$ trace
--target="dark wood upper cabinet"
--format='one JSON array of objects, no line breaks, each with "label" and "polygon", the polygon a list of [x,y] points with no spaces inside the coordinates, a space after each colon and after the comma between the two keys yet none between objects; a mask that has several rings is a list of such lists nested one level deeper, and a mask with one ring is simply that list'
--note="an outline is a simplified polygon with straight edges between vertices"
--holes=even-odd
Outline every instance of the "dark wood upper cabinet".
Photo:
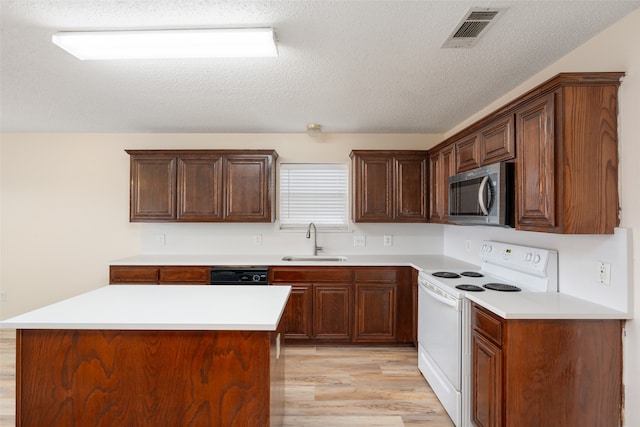
[{"label": "dark wood upper cabinet", "polygon": [[178,203],[177,216],[180,221],[214,221],[223,219],[222,204],[223,200],[222,159],[220,155],[211,154],[212,155],[186,155],[178,157],[178,178],[177,183]]},{"label": "dark wood upper cabinet", "polygon": [[272,222],[275,210],[271,208],[274,190],[274,178],[271,174],[273,157],[268,155],[259,155],[240,154],[224,156],[224,181],[226,185],[224,216],[227,221],[246,222]]},{"label": "dark wood upper cabinet", "polygon": [[480,165],[484,166],[502,161],[506,161],[514,159],[516,154],[515,149],[514,120],[513,114],[507,114],[506,116],[497,118],[479,131],[479,143]]},{"label": "dark wood upper cabinet", "polygon": [[448,164],[444,159],[451,147],[455,150],[455,171],[459,172],[502,161],[515,161],[515,228],[520,230],[572,234],[611,234],[619,224],[617,106],[617,92],[623,73],[615,72],[593,73],[562,73],[545,82],[429,150],[430,158],[430,222],[446,222],[445,207],[448,203],[443,174]]},{"label": "dark wood upper cabinet", "polygon": [[136,156],[132,156],[130,161],[131,175],[130,208],[130,221],[172,221],[176,219],[176,157],[172,155],[141,154]]},{"label": "dark wood upper cabinet", "polygon": [[515,112],[517,154],[516,173],[516,228],[529,231],[541,231],[571,234],[612,234],[619,223],[617,109],[617,92],[622,73],[592,73],[587,75],[577,74],[561,75],[543,85],[539,92],[535,92],[525,97]]},{"label": "dark wood upper cabinet", "polygon": [[153,221],[160,222],[180,221],[185,222],[273,222],[275,211],[272,205],[274,196],[275,174],[274,162],[278,154],[272,150],[126,150],[131,156],[131,199],[130,220],[141,222]]},{"label": "dark wood upper cabinet", "polygon": [[555,163],[554,142],[554,96],[550,95],[531,103],[520,109],[516,114],[518,150],[519,154],[517,172],[517,180],[519,184],[517,201],[518,223],[520,227],[531,228],[539,230],[552,230],[556,228],[555,178],[554,167]]},{"label": "dark wood upper cabinet", "polygon": [[394,175],[393,168],[393,158],[385,154],[373,153],[363,153],[357,154],[351,153],[354,176],[354,198],[353,202],[354,212],[353,218],[355,222],[385,222],[393,220],[393,179]]},{"label": "dark wood upper cabinet", "polygon": [[427,186],[428,167],[427,152],[419,154],[407,154],[409,155],[397,154],[394,156],[395,186],[394,190],[395,194],[395,222],[426,222],[427,216],[428,184]]},{"label": "dark wood upper cabinet", "polygon": [[428,156],[426,151],[358,150],[351,152],[353,180],[353,221],[358,222],[427,222],[427,180]]},{"label": "dark wood upper cabinet", "polygon": [[455,144],[449,144],[436,151],[431,153],[429,159],[430,192],[429,203],[429,222],[438,223],[448,223],[448,181],[449,177],[455,174],[456,168]]},{"label": "dark wood upper cabinet", "polygon": [[455,143],[456,163],[456,173],[474,169],[480,166],[480,143],[478,134],[474,134]]}]

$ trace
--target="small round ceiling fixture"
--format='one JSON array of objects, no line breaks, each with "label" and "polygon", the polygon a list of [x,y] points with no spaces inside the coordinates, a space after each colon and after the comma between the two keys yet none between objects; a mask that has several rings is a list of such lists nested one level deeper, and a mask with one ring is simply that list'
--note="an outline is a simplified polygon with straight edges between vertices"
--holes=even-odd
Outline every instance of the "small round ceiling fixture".
[{"label": "small round ceiling fixture", "polygon": [[322,127],[320,124],[314,123],[309,123],[307,126],[307,133],[311,135],[317,135],[321,133],[322,131]]}]

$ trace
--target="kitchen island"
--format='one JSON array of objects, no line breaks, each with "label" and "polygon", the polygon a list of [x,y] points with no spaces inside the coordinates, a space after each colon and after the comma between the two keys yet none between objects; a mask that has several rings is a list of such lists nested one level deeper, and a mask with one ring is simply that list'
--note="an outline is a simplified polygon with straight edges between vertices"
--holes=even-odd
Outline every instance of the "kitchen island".
[{"label": "kitchen island", "polygon": [[16,426],[69,426],[73,425],[96,426],[132,425],[143,426],[281,426],[284,409],[284,353],[281,345],[281,317],[290,292],[290,287],[248,286],[122,286],[104,287],[4,321],[1,327],[17,329],[16,356]]}]

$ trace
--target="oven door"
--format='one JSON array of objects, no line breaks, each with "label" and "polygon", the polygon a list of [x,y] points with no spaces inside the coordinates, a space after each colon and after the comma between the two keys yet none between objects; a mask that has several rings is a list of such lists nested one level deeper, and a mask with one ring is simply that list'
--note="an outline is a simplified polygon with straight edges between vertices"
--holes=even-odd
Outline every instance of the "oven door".
[{"label": "oven door", "polygon": [[462,410],[462,386],[461,382],[462,366],[462,300],[446,292],[423,278],[419,278],[418,315],[419,369],[427,380],[456,426],[461,426]]}]

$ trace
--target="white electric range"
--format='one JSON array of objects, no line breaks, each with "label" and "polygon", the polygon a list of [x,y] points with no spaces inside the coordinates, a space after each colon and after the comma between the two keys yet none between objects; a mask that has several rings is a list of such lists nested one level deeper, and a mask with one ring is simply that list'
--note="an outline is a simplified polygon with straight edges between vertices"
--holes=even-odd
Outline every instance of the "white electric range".
[{"label": "white electric range", "polygon": [[516,301],[532,292],[558,292],[558,255],[556,251],[484,240],[479,253],[482,261],[480,268],[460,271],[443,271],[436,266],[419,272],[418,319],[419,369],[438,397],[454,423],[458,427],[471,426],[470,377],[470,349],[471,345],[470,318],[470,303],[466,296],[472,292],[479,298],[485,293],[504,292],[505,298],[511,298]]}]

